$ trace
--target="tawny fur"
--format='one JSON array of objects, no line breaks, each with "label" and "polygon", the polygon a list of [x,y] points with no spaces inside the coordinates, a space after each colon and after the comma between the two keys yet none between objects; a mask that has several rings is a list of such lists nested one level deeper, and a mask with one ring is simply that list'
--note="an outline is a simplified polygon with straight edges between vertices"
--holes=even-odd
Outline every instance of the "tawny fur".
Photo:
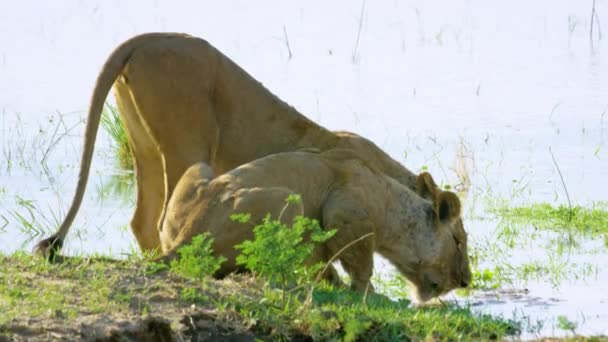
[{"label": "tawny fur", "polygon": [[[192,236],[209,231],[214,239],[214,253],[228,258],[217,274],[221,275],[238,270],[235,260],[238,253],[233,246],[253,237],[252,228],[269,213],[276,219],[282,211],[281,221],[289,222],[298,214],[319,220],[325,229],[336,228],[337,234],[316,250],[311,262],[327,261],[347,244],[369,233],[374,235],[351,246],[338,255],[338,259],[352,279],[352,288],[361,291],[371,288],[370,279],[373,267],[373,253],[378,252],[392,262],[416,287],[420,300],[426,300],[457,287],[466,286],[470,281],[470,272],[467,254],[466,236],[460,217],[460,202],[454,193],[439,190],[427,172],[417,177],[418,193],[382,173],[378,169],[349,150],[337,149],[321,153],[293,152],[274,154],[243,165],[214,179],[210,168],[204,163],[195,164],[187,170],[179,181],[169,202],[160,238],[163,252],[171,258],[178,247],[192,240]],[[252,215],[250,224],[234,222],[229,218],[232,213],[248,213]],[[286,198],[291,194],[300,194],[302,203],[284,208]]]},{"label": "tawny fur", "polygon": [[117,103],[134,157],[137,191],[137,199],[131,228],[141,249],[147,251],[159,249],[159,227],[167,203],[179,178],[190,165],[203,160],[217,175],[245,163],[274,153],[312,147],[322,150],[338,147],[351,148],[384,173],[410,188],[415,188],[415,175],[391,158],[369,140],[348,132],[332,132],[314,123],[271,93],[261,84],[205,40],[183,34],[169,33],[150,33],[137,36],[123,43],[110,55],[98,77],[91,101],[84,139],[84,147],[78,182],[73,202],[58,232],[38,245],[38,252],[52,256],[66,236],[79,208],[86,188],[102,107],[109,91],[114,86]]}]

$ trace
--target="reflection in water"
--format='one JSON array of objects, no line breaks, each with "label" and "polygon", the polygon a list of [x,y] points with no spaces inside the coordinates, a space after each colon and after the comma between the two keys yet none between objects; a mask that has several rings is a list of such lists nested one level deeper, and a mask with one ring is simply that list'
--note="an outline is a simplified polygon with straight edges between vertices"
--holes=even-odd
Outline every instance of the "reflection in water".
[{"label": "reflection in water", "polygon": [[100,201],[108,200],[113,201],[120,201],[124,203],[132,201],[135,195],[135,177],[133,171],[116,171],[116,172],[102,179],[100,187],[98,188],[98,192]]}]

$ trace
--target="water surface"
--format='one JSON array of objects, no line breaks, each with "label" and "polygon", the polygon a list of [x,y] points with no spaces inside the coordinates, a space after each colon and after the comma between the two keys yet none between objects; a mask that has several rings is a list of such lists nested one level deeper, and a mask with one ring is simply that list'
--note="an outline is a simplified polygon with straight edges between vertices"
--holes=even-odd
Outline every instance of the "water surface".
[{"label": "water surface", "polygon": [[[504,198],[514,205],[527,205],[534,202],[567,203],[566,188],[573,204],[587,206],[606,199],[608,160],[608,96],[608,39],[589,41],[590,3],[566,1],[438,1],[418,2],[408,1],[332,2],[311,1],[304,4],[276,1],[257,3],[242,1],[210,2],[188,1],[178,2],[69,1],[46,3],[27,1],[0,3],[0,225],[0,249],[5,252],[28,248],[57,225],[65,213],[75,187],[86,109],[94,81],[102,64],[114,46],[136,34],[151,31],[177,31],[203,36],[279,96],[316,121],[332,129],[350,130],[367,136],[414,172],[427,168],[440,183],[458,186],[464,173],[470,180],[470,189],[465,199],[465,222],[473,248],[479,249],[498,240],[495,233],[500,222],[486,211],[487,198]],[[568,263],[595,265],[596,273],[583,276],[575,270],[556,285],[548,277],[502,285],[499,290],[474,292],[470,297],[450,297],[471,304],[475,310],[545,322],[539,330],[527,336],[571,334],[559,328],[558,317],[563,316],[577,324],[577,334],[607,334],[608,252],[601,241],[585,241],[568,255]],[[133,237],[126,227],[133,210],[133,195],[115,196],[106,187],[116,169],[107,135],[100,133],[86,198],[74,225],[75,229],[64,250],[70,254],[110,253],[119,257],[136,249]],[[550,236],[503,251],[507,257],[483,260],[480,267],[490,268],[501,262],[515,266],[537,259],[545,263],[551,254]],[[600,18],[608,17],[608,3],[599,0],[596,5]],[[385,275],[391,268],[379,259],[378,272]]]}]

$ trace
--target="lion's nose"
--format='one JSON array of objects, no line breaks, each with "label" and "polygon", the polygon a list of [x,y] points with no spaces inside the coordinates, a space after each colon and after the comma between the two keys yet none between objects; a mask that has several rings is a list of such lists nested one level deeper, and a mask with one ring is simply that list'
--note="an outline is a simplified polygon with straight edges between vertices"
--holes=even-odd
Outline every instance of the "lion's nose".
[{"label": "lion's nose", "polygon": [[469,286],[471,282],[472,279],[470,270],[468,267],[462,272],[461,277],[460,287],[465,288]]}]

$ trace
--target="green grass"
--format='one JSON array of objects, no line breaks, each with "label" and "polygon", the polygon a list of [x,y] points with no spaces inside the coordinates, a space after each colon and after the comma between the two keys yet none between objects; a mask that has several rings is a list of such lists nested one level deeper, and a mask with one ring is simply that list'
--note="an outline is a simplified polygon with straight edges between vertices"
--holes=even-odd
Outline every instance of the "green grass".
[{"label": "green grass", "polygon": [[[470,256],[474,270],[472,288],[495,288],[504,284],[525,283],[530,280],[545,281],[557,288],[565,280],[570,281],[592,277],[600,270],[598,265],[572,260],[569,256],[580,250],[585,253],[597,253],[604,248],[608,248],[608,202],[597,202],[588,207],[579,206],[553,205],[546,203],[533,203],[527,206],[512,206],[509,201],[492,199],[486,209],[498,222],[494,233],[488,239],[477,244],[470,249]],[[519,250],[540,249],[545,251],[541,259],[532,259],[522,264],[511,263],[514,251]],[[477,266],[481,260],[493,264],[492,269],[481,269]],[[589,247],[589,242],[602,241],[602,246]],[[585,247],[584,251],[580,248]]]},{"label": "green grass", "polygon": [[124,126],[121,120],[117,108],[107,104],[106,105],[101,117],[101,124],[112,140],[113,148],[115,152],[119,167],[124,170],[133,170],[133,161],[131,149],[128,140]]},{"label": "green grass", "polygon": [[[474,338],[491,339],[518,332],[520,328],[518,323],[511,320],[497,319],[488,315],[475,315],[467,308],[449,305],[416,309],[411,307],[410,303],[406,300],[392,301],[383,296],[377,295],[368,296],[365,300],[362,295],[350,291],[338,290],[329,287],[318,289],[314,295],[315,304],[322,309],[312,313],[313,317],[324,311],[326,319],[312,320],[316,323],[314,328],[319,331],[331,331],[332,326],[343,326],[345,333],[343,337],[356,337],[365,340],[406,340],[410,338],[429,338],[455,340]],[[327,316],[327,312],[334,313]]]},{"label": "green grass", "polygon": [[597,202],[590,207],[574,206],[571,208],[566,205],[554,206],[548,203],[535,203],[525,207],[510,207],[504,203],[490,207],[488,211],[505,221],[512,223],[521,223],[531,225],[538,229],[549,230],[557,232],[561,232],[565,231],[583,234],[590,237],[605,236],[608,234],[608,202]]},{"label": "green grass", "polygon": [[[281,284],[284,290],[288,283],[298,283],[312,280],[312,276],[323,268],[324,264],[310,265],[305,264],[306,260],[312,255],[316,244],[322,243],[329,239],[336,233],[335,229],[324,231],[318,221],[301,216],[295,217],[291,226],[287,226],[277,219],[272,219],[268,214],[260,225],[253,227],[254,237],[253,241],[247,240],[233,247],[241,252],[236,260],[238,264],[268,279],[275,284]],[[233,220],[246,224],[242,214],[232,215]],[[309,235],[310,239],[305,239],[305,235]],[[289,201],[286,206],[290,205]]]},{"label": "green grass", "polygon": [[100,262],[91,263],[88,267],[81,267],[87,262],[83,260],[71,261],[61,265],[52,265],[23,253],[16,253],[10,256],[1,255],[0,278],[0,313],[0,326],[12,320],[27,317],[36,317],[48,315],[74,317],[85,308],[88,313],[98,313],[116,310],[120,310],[122,305],[112,299],[113,288],[119,278],[115,276],[106,277],[107,265]]},{"label": "green grass", "polygon": [[577,327],[577,323],[570,320],[565,316],[561,315],[557,317],[557,319],[558,327],[563,330],[568,330],[573,332],[574,333]]},{"label": "green grass", "polygon": [[[313,281],[313,275],[324,265],[311,266],[306,263],[316,244],[323,243],[333,235],[334,231],[323,231],[317,222],[298,216],[290,227],[268,217],[254,228],[254,240],[243,242],[240,262],[249,267],[256,276],[232,276],[220,281],[208,276],[216,271],[223,260],[212,256],[212,240],[204,236],[194,238],[192,244],[183,246],[178,250],[179,258],[171,260],[170,266],[147,259],[110,260],[106,258],[69,258],[58,264],[51,264],[23,253],[0,257],[0,332],[19,334],[18,320],[25,320],[43,335],[49,325],[54,333],[77,333],[79,338],[92,337],[77,329],[87,321],[110,317],[104,326],[124,320],[138,322],[150,315],[163,318],[175,333],[196,329],[193,318],[211,312],[215,313],[214,319],[204,325],[203,331],[209,331],[209,324],[234,333],[245,331],[259,338],[286,340],[303,337],[311,337],[316,340],[373,341],[424,339],[460,340],[465,339],[498,339],[521,332],[521,324],[517,321],[473,313],[469,308],[450,304],[417,308],[405,299],[395,301],[381,295],[354,293],[344,287],[336,288],[322,281]],[[385,286],[404,287],[404,279],[397,277]],[[241,213],[233,218],[247,225],[247,215]],[[180,337],[187,339],[193,337],[187,334]]]},{"label": "green grass", "polygon": [[136,321],[152,315],[159,316],[169,320],[176,331],[187,328],[187,318],[202,314],[198,311],[215,313],[213,324],[224,326],[228,324],[234,331],[246,331],[261,338],[287,339],[296,336],[310,336],[316,339],[372,340],[437,339],[491,339],[517,333],[520,328],[516,321],[472,313],[468,308],[452,306],[413,308],[407,300],[393,301],[379,295],[362,296],[345,289],[336,289],[323,283],[319,284],[313,293],[312,302],[306,305],[307,292],[303,290],[290,291],[286,305],[281,306],[282,296],[280,289],[266,286],[264,279],[247,276],[232,276],[220,281],[208,277],[205,287],[200,282],[178,276],[165,267],[139,259],[116,261],[100,258],[76,258],[67,260],[60,264],[49,265],[44,261],[22,253],[0,256],[0,333],[19,334],[19,321],[28,322],[31,329],[44,333],[47,326],[53,326],[53,333],[77,333],[82,321],[102,319]]}]

